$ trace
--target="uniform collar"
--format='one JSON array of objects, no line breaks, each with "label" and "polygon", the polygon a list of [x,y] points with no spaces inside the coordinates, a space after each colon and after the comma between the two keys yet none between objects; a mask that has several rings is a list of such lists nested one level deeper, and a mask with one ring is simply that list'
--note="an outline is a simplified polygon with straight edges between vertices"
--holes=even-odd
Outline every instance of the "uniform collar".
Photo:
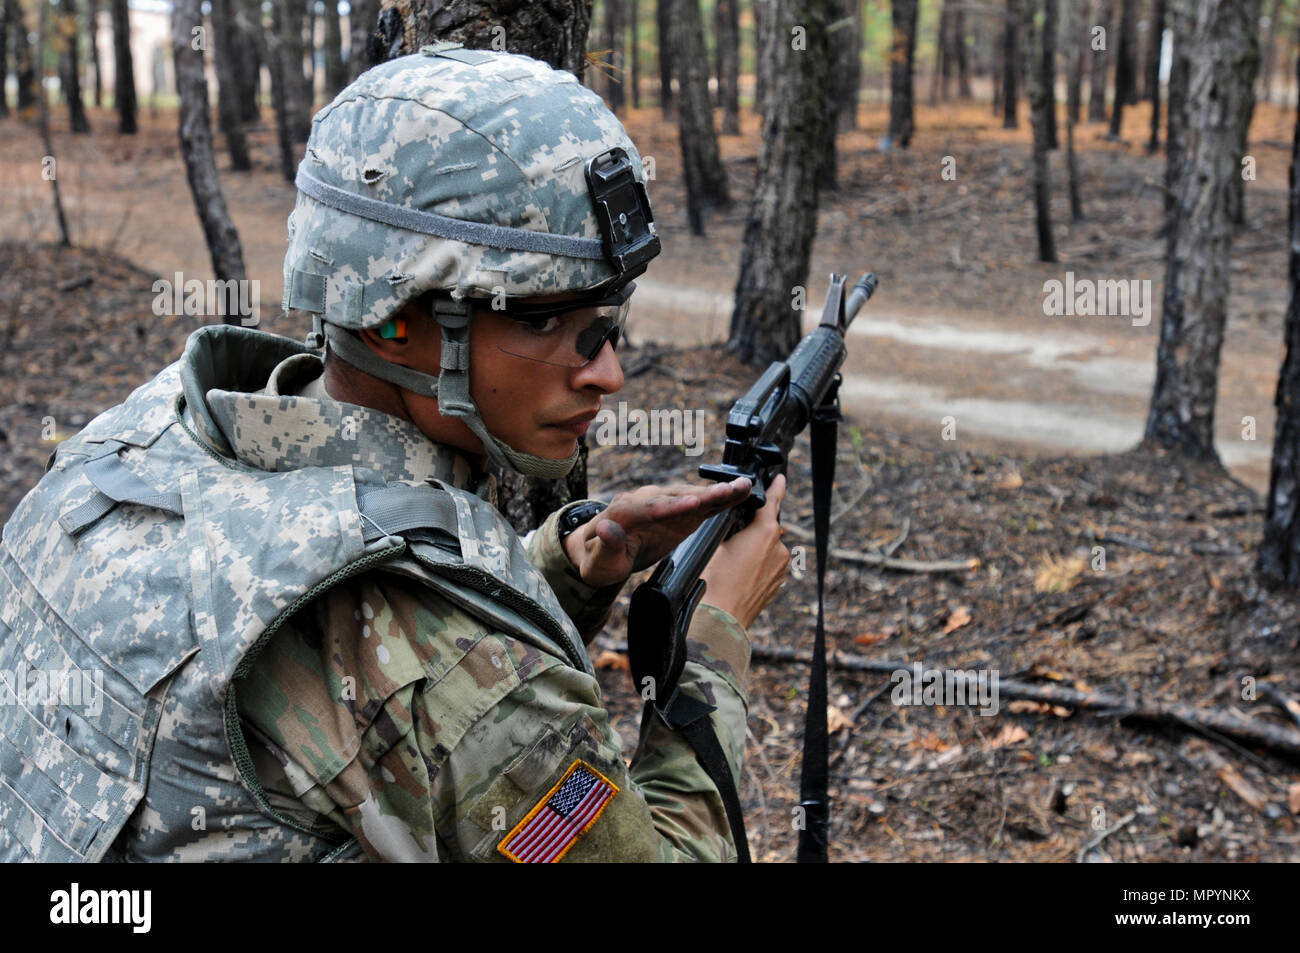
[{"label": "uniform collar", "polygon": [[182,359],[181,371],[187,406],[198,431],[219,451],[257,469],[276,472],[312,467],[354,466],[377,472],[385,482],[422,483],[432,478],[471,491],[483,484],[468,458],[457,449],[432,441],[411,422],[369,408],[330,397],[322,385],[323,361],[317,352],[286,338],[234,326],[210,326],[191,336]]}]

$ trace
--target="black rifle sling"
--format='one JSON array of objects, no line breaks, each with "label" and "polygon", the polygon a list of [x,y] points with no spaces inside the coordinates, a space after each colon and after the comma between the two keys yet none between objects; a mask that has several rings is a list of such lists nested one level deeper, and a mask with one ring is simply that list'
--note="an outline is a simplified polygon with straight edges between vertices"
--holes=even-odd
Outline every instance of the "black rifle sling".
[{"label": "black rifle sling", "polygon": [[798,863],[824,863],[828,861],[828,837],[829,815],[828,773],[827,677],[824,620],[824,580],[828,551],[830,503],[834,474],[839,406],[836,398],[839,380],[838,375],[824,402],[814,413],[811,428],[815,544],[817,553],[817,594],[818,610],[807,705],[800,791],[804,825],[800,833],[797,855]]}]

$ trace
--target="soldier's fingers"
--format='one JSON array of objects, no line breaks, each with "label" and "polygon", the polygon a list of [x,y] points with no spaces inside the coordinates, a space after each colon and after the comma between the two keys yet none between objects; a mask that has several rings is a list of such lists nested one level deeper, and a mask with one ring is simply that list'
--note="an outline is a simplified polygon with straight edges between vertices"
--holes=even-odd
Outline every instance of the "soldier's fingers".
[{"label": "soldier's fingers", "polygon": [[776,523],[779,512],[787,490],[787,482],[784,474],[778,474],[769,486],[766,493],[766,501],[763,507],[756,512],[755,520],[772,523]]}]

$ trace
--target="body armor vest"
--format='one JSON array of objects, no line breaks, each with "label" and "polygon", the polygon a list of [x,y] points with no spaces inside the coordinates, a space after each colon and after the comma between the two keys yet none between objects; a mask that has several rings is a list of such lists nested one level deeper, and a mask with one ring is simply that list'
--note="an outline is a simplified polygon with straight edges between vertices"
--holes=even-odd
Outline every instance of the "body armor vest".
[{"label": "body armor vest", "polygon": [[[487,501],[443,483],[388,484],[374,471],[349,465],[266,472],[225,457],[206,445],[189,426],[178,361],[60,446],[44,478],[22,501],[4,530],[0,556],[0,849],[0,860],[81,861],[124,859],[332,860],[360,856],[356,841],[336,829],[312,828],[270,809],[252,768],[235,706],[235,683],[251,666],[258,650],[302,605],[344,580],[378,566],[429,587],[492,626],[592,674],[582,640],[511,528]],[[237,369],[239,378],[263,381],[275,361],[305,349],[286,338],[262,347],[262,367]],[[271,336],[243,329],[208,329],[197,333]],[[176,719],[177,731],[158,732],[161,719]],[[469,649],[448,644],[449,664]]]}]

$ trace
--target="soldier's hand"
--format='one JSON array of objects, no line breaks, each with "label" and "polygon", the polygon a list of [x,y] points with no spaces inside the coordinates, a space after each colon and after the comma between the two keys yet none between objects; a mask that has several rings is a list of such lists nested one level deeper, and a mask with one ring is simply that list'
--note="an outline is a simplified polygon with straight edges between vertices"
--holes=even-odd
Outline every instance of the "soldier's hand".
[{"label": "soldier's hand", "polygon": [[654,565],[697,528],[704,520],[748,499],[751,481],[740,478],[731,482],[700,486],[682,484],[663,487],[647,486],[615,496],[606,510],[570,534],[565,541],[565,551],[586,584],[598,587],[624,582],[632,573]]},{"label": "soldier's hand", "polygon": [[721,544],[701,575],[707,585],[702,601],[728,612],[748,629],[785,582],[790,555],[781,539],[782,532],[777,519],[787,486],[784,475],[779,475],[768,488],[765,505],[757,511],[750,525]]}]

